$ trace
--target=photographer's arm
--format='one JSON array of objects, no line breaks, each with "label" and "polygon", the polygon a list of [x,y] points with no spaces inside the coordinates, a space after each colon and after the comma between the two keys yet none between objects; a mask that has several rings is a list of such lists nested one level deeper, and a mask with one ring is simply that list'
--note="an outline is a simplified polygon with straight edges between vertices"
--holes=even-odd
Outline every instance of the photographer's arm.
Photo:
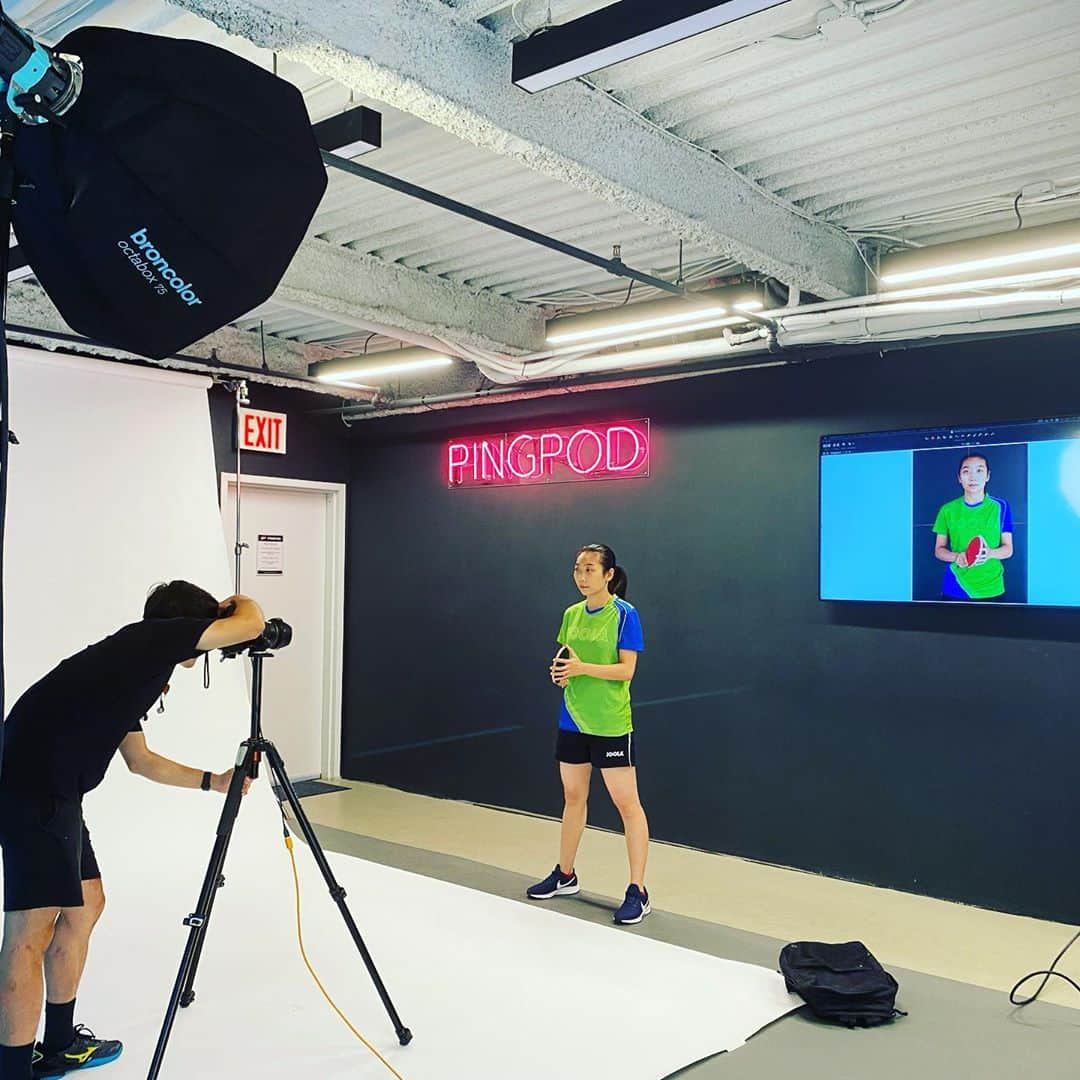
[{"label": "photographer's arm", "polygon": [[259,637],[265,627],[265,620],[262,610],[254,600],[243,596],[233,596],[222,602],[221,607],[222,617],[211,624],[199,639],[197,647],[200,652],[205,652],[247,642]]},{"label": "photographer's arm", "polygon": [[[201,786],[203,771],[179,763],[158,755],[148,748],[144,733],[131,731],[120,744],[120,752],[131,772],[157,783],[196,790]],[[234,770],[218,774],[211,773],[211,789],[222,794],[227,792]],[[244,794],[248,791],[251,781],[248,777],[244,783]]]}]

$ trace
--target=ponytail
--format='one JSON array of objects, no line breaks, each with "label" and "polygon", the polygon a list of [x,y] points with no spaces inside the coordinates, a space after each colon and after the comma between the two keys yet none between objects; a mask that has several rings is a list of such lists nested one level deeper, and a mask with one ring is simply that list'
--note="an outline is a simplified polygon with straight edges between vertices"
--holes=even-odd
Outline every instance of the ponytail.
[{"label": "ponytail", "polygon": [[614,568],[615,573],[612,579],[608,584],[609,592],[625,600],[627,591],[628,579],[625,570],[617,564]]}]

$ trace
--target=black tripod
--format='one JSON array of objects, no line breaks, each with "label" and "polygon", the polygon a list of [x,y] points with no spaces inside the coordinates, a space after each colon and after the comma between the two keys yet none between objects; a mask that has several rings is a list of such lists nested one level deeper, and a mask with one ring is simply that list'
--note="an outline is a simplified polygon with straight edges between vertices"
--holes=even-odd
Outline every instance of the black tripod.
[{"label": "black tripod", "polygon": [[218,826],[216,839],[195,912],[182,921],[191,930],[147,1079],[155,1080],[159,1073],[178,1008],[189,1006],[195,999],[193,984],[216,894],[225,883],[222,871],[241,799],[245,777],[257,778],[260,759],[265,753],[274,779],[285,796],[334,900],[337,904],[391,1020],[401,1046],[408,1045],[413,1036],[399,1017],[345,901],[346,892],[336,880],[287,774],[282,758],[274,745],[262,736],[261,721],[262,661],[273,653],[252,650],[251,655],[253,670],[250,738],[243,742]]}]

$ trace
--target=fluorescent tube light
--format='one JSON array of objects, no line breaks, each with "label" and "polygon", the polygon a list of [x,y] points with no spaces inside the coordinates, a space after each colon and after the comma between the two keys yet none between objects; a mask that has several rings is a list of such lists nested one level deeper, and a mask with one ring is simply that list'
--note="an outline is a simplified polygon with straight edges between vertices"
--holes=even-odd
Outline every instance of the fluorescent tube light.
[{"label": "fluorescent tube light", "polygon": [[530,93],[536,92],[778,6],[790,0],[664,0],[621,0],[575,20],[545,30],[515,44],[513,51],[512,82]]},{"label": "fluorescent tube light", "polygon": [[450,357],[419,348],[411,348],[365,357],[348,357],[319,362],[310,366],[309,374],[321,382],[349,384],[353,383],[368,384],[373,378],[452,366],[454,360]]}]

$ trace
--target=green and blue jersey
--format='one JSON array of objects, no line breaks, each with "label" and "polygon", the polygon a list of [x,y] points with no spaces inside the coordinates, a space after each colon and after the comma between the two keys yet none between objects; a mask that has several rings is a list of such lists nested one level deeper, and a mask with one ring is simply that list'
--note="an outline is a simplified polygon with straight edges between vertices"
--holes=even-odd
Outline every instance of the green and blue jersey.
[{"label": "green and blue jersey", "polygon": [[[962,496],[944,504],[939,511],[933,525],[934,534],[947,536],[950,551],[963,552],[974,538],[982,536],[989,548],[1001,547],[1002,533],[1013,533],[1012,511],[1006,500],[986,494],[978,504],[968,504]],[[1000,596],[1005,592],[1003,562],[999,559],[988,559],[980,565],[965,567],[952,563],[946,565],[942,585],[943,595],[959,599],[976,599]]]},{"label": "green and blue jersey", "polygon": [[[604,606],[590,611],[583,600],[565,610],[557,640],[560,645],[568,645],[584,663],[606,665],[620,663],[619,650],[644,651],[643,631],[637,610],[625,600],[613,596]],[[570,679],[565,690],[559,726],[563,729],[607,737],[624,735],[632,730],[630,682],[601,679],[589,676],[577,676]]]}]

